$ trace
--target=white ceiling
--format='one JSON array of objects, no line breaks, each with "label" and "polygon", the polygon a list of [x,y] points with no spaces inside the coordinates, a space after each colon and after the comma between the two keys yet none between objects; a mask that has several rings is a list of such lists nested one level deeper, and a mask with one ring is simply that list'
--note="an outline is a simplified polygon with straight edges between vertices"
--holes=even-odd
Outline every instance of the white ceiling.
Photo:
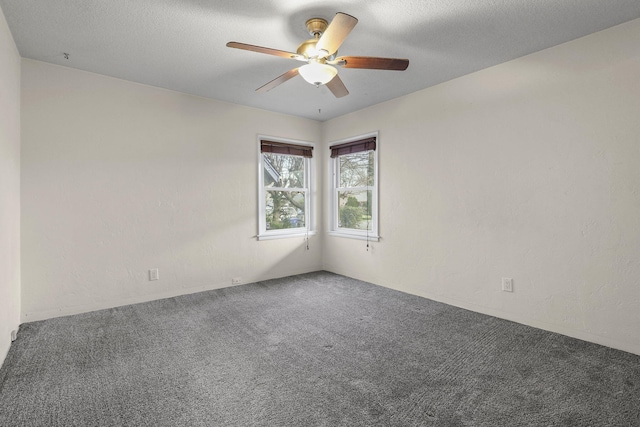
[{"label": "white ceiling", "polygon": [[[640,17],[640,0],[354,0],[348,1],[244,0],[0,0],[0,4],[21,56],[196,95],[322,121],[409,93]],[[340,49],[340,55],[410,58],[409,68],[404,72],[340,68],[339,73],[351,94],[337,100],[326,87],[316,88],[297,77],[266,93],[258,94],[255,89],[301,63],[273,56],[227,48],[227,41],[236,41],[294,52],[302,40],[310,38],[303,23],[311,17],[321,17],[330,21],[338,10],[357,17],[360,21]]]}]

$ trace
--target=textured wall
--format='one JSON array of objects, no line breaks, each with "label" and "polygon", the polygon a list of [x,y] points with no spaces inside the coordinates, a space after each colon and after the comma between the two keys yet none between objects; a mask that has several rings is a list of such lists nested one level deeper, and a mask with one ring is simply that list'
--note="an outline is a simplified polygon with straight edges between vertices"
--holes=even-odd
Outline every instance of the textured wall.
[{"label": "textured wall", "polygon": [[17,330],[19,322],[20,298],[20,57],[6,23],[4,16],[0,9],[0,366],[3,361],[10,345],[11,331]]},{"label": "textured wall", "polygon": [[[321,123],[186,95],[31,60],[23,60],[22,87],[22,228],[23,266],[22,321],[28,321],[231,285],[232,278],[239,277],[247,282],[321,269],[321,249],[316,237],[311,237],[310,250],[306,252],[303,238],[257,241],[257,134],[264,134],[308,141],[319,141]],[[159,268],[160,281],[148,281],[149,268]]]},{"label": "textured wall", "polygon": [[[327,236],[324,245],[324,264],[327,269],[430,298],[640,354],[640,183],[640,49],[640,19],[629,23],[324,123],[324,140],[328,142],[376,130],[380,130],[380,240],[368,253],[362,241]],[[501,276],[514,278],[514,293],[500,292]]]}]

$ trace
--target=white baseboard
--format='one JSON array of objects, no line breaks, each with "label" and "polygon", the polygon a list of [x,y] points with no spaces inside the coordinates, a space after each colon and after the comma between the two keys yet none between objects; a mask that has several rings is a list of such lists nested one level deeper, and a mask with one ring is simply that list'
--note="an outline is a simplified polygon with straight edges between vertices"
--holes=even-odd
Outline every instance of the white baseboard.
[{"label": "white baseboard", "polygon": [[12,326],[10,333],[6,334],[9,336],[2,336],[0,340],[0,368],[4,362],[9,351],[12,343],[15,339],[14,335],[17,336],[17,332],[19,328],[18,324]]},{"label": "white baseboard", "polygon": [[84,313],[105,309],[146,302],[206,291],[253,283],[260,281],[296,275],[322,270],[321,265],[314,268],[298,269],[287,270],[289,271],[267,272],[260,276],[252,277],[243,277],[242,284],[234,285],[226,281],[199,286],[179,288],[157,293],[110,300],[101,301],[90,304],[84,304],[39,311],[23,311],[21,318],[22,323],[38,321],[53,318]]},{"label": "white baseboard", "polygon": [[392,289],[411,294],[460,308],[510,321],[528,326],[563,335],[630,353],[640,355],[640,345],[632,343],[619,341],[608,337],[566,327],[566,326],[530,318],[510,312],[506,312],[493,308],[477,305],[464,301],[438,295],[431,295],[427,293],[423,293],[419,294],[395,287],[389,284],[381,283],[370,277],[358,277],[359,275],[353,272],[340,271],[340,269],[333,269],[329,266],[325,266],[325,270]]}]

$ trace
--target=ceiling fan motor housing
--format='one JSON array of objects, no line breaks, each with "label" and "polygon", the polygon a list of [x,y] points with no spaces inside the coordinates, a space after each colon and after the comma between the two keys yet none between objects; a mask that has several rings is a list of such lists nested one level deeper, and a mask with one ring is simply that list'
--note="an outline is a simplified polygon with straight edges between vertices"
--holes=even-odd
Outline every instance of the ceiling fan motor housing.
[{"label": "ceiling fan motor housing", "polygon": [[302,55],[306,58],[312,58],[318,56],[317,52],[316,47],[318,39],[310,39],[301,43],[298,47],[296,52],[300,55]]},{"label": "ceiling fan motor housing", "polygon": [[317,58],[325,52],[318,52],[316,46],[321,36],[328,26],[328,22],[321,18],[312,18],[307,20],[305,24],[309,33],[314,38],[302,42],[298,47],[296,52],[308,59],[313,58]]}]

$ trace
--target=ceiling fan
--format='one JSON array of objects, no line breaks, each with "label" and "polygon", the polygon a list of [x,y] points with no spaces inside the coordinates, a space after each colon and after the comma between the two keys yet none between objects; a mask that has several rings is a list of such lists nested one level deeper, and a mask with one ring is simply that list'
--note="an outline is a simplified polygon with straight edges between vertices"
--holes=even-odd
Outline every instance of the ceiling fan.
[{"label": "ceiling fan", "polygon": [[326,85],[334,95],[339,98],[345,96],[349,93],[338,74],[336,67],[385,70],[405,70],[409,64],[409,60],[405,59],[357,56],[343,56],[337,57],[337,51],[358,21],[355,17],[338,12],[330,24],[323,18],[312,18],[306,21],[306,27],[309,33],[313,38],[302,42],[297,49],[296,53],[236,42],[230,42],[225,45],[228,47],[258,52],[300,61],[307,64],[290,70],[257,89],[256,92],[265,92],[274,88],[299,74],[308,82],[316,86]]}]

